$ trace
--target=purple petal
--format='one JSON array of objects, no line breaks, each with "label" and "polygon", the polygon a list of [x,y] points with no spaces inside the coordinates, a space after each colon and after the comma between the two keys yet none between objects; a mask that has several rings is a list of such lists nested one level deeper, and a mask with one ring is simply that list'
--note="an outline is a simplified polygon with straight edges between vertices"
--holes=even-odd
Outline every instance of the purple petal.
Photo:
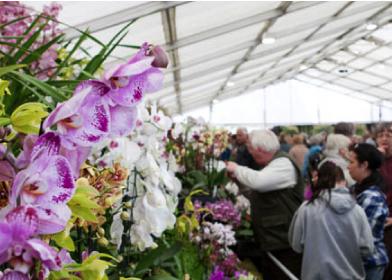
[{"label": "purple petal", "polygon": [[0,181],[12,181],[15,176],[15,171],[11,164],[6,160],[0,160]]},{"label": "purple petal", "polygon": [[61,249],[60,252],[58,252],[57,256],[62,266],[67,264],[74,263],[74,261],[71,257],[69,252],[67,250],[63,249]]},{"label": "purple petal", "polygon": [[4,253],[10,247],[12,239],[12,231],[9,224],[5,223],[0,223],[0,254]]},{"label": "purple petal", "polygon": [[146,71],[152,67],[151,65],[154,59],[154,57],[144,57],[144,58],[136,62],[128,63],[123,65],[116,70],[111,76],[112,77],[108,77],[108,75],[105,75],[105,78],[126,77],[127,77],[140,74]]},{"label": "purple petal", "polygon": [[37,141],[38,137],[37,135],[30,135],[26,136],[23,142],[23,150],[20,154],[16,160],[16,165],[19,169],[23,169],[27,167],[31,160],[31,154],[36,141]]},{"label": "purple petal", "polygon": [[22,203],[37,205],[51,203],[67,203],[73,195],[75,188],[74,179],[70,164],[65,157],[59,155],[57,156],[40,157],[36,160],[32,162],[28,168],[18,173],[14,181],[11,192],[10,203],[15,204],[19,196]]},{"label": "purple petal", "polygon": [[153,59],[147,57],[146,53],[147,55],[149,48],[149,43],[144,43],[136,54],[131,57],[127,63],[123,64],[118,64],[106,71],[104,75],[104,79],[108,81],[114,77],[121,77],[125,76],[134,75],[143,72],[151,67],[151,62],[152,64]]},{"label": "purple petal", "polygon": [[56,261],[57,253],[53,248],[43,241],[39,239],[31,239],[26,242],[26,247],[30,249],[33,256],[35,258],[42,261],[43,265],[50,269],[51,270],[56,270],[60,269]]},{"label": "purple petal", "polygon": [[85,86],[87,87],[80,86],[79,91],[75,90],[73,97],[63,103],[59,103],[55,109],[51,113],[43,123],[43,128],[45,129],[57,123],[62,120],[66,119],[74,115],[79,111],[84,99],[93,91],[93,86]]},{"label": "purple petal", "polygon": [[116,106],[110,109],[112,124],[111,129],[111,134],[114,136],[125,136],[130,134],[134,128],[136,124],[137,114],[137,107],[132,107]]},{"label": "purple petal", "polygon": [[8,223],[12,230],[13,238],[15,241],[23,243],[29,238],[35,234],[36,234],[38,227],[38,218],[37,211],[33,207],[27,206],[19,206],[6,215],[6,220]]},{"label": "purple petal", "polygon": [[[53,156],[50,158],[40,158],[35,162],[41,166],[41,161],[46,161],[46,166],[43,170],[39,170],[41,182],[45,183],[48,187],[47,191],[43,194],[38,196],[36,202],[33,204],[38,204],[42,205],[46,203],[59,204],[63,204],[69,201],[73,195],[75,190],[74,178],[72,172],[71,167],[67,159],[62,156]],[[31,184],[35,184],[32,181]],[[39,181],[37,185],[40,183]]]},{"label": "purple petal", "polygon": [[16,176],[11,189],[11,194],[9,199],[9,203],[16,206],[16,203],[19,196],[23,188],[25,182],[30,175],[27,170],[25,170],[18,172],[18,174]]},{"label": "purple petal", "polygon": [[134,106],[140,102],[144,94],[155,91],[161,88],[163,83],[163,74],[160,70],[155,68],[152,68],[139,75],[134,76],[130,78],[127,84],[123,87],[111,90],[109,93],[109,95],[115,103],[124,106]]},{"label": "purple petal", "polygon": [[138,52],[129,59],[128,64],[133,63],[134,63],[145,58],[149,50],[150,46],[150,44],[146,42],[144,42]]},{"label": "purple petal", "polygon": [[78,146],[74,143],[71,148],[70,148],[63,146],[60,151],[60,154],[64,156],[69,161],[74,177],[77,178],[79,177],[80,169],[81,165],[83,164],[90,154],[92,148],[88,147],[84,147]]},{"label": "purple petal", "polygon": [[28,280],[30,279],[27,275],[22,273],[18,271],[7,271],[9,272],[5,272],[5,273],[1,278],[0,276],[0,280]]},{"label": "purple petal", "polygon": [[68,221],[71,217],[72,212],[66,204],[58,204],[56,205],[50,204],[43,205],[37,206],[38,215],[39,219],[38,234],[53,234],[62,231],[65,227]]},{"label": "purple petal", "polygon": [[31,155],[31,159],[34,160],[40,156],[43,155],[49,156],[53,155],[57,155],[59,152],[61,140],[60,141],[60,136],[53,132],[47,132],[39,137],[34,146]]},{"label": "purple petal", "polygon": [[107,93],[110,89],[106,84],[100,81],[96,80],[88,80],[80,83],[76,88],[73,95],[75,96],[76,95],[84,92],[84,90],[88,89],[90,92],[99,96],[103,96],[107,94]]},{"label": "purple petal", "polygon": [[81,126],[76,128],[69,128],[66,133],[66,137],[71,141],[79,145],[84,147],[88,147],[95,143],[99,142],[108,134],[110,125],[110,120],[109,107],[107,103],[107,100],[96,95],[90,95],[84,100],[83,105],[83,109],[78,113],[82,121]]}]

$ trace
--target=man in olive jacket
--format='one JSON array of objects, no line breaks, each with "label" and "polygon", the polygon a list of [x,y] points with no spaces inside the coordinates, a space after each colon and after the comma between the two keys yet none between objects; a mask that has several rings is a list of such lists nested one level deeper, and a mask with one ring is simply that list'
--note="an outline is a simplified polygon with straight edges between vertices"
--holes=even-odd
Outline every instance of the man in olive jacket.
[{"label": "man in olive jacket", "polygon": [[[288,232],[293,215],[302,203],[304,186],[300,170],[293,160],[285,153],[279,151],[279,141],[275,134],[269,130],[257,130],[250,133],[249,146],[249,151],[257,164],[263,167],[261,170],[253,170],[244,166],[240,166],[233,162],[227,162],[227,170],[230,176],[236,180],[250,200],[251,204],[251,211],[253,227],[257,238],[264,253],[270,252],[285,266],[295,275],[299,278],[301,267],[301,255],[295,253],[291,248],[288,241]],[[270,280],[288,279],[282,271],[264,254],[262,265],[261,267],[264,279]]]}]

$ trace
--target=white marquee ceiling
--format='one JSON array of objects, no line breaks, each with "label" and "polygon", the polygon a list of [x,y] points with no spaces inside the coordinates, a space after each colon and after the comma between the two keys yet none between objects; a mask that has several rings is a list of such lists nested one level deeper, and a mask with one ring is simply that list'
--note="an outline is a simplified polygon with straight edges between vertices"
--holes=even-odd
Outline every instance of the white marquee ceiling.
[{"label": "white marquee ceiling", "polygon": [[[216,100],[222,100],[232,97],[285,80],[294,79],[372,102],[391,101],[392,95],[392,2],[334,2],[202,2],[59,2],[64,6],[59,20],[83,30],[89,29],[98,38],[104,42],[109,40],[114,33],[131,20],[136,19],[125,39],[125,44],[140,44],[144,41],[164,45],[170,55],[171,65],[165,72],[165,84],[162,90],[150,96],[150,100],[156,100],[173,114],[177,114],[211,104]],[[110,63],[116,63],[131,55],[129,49],[119,48],[110,59]],[[74,38],[78,33],[68,27],[65,31],[69,38]],[[25,4],[38,9],[46,2],[29,2]],[[96,47],[92,42],[87,47],[93,52]],[[267,44],[267,39],[275,38],[275,43]]]}]

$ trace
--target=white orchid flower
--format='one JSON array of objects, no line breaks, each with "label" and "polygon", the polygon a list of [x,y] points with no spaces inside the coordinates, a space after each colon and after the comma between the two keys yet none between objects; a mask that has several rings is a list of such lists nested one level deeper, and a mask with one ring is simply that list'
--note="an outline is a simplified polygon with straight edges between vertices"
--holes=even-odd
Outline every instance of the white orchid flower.
[{"label": "white orchid flower", "polygon": [[123,222],[120,216],[121,216],[121,211],[113,216],[113,221],[110,230],[111,239],[112,243],[117,245],[117,249],[119,249],[121,245],[122,241],[122,237],[124,229]]},{"label": "white orchid flower", "polygon": [[138,224],[133,224],[130,230],[130,239],[131,243],[137,247],[140,251],[143,251],[147,248],[151,247],[155,244],[151,235],[149,231],[149,227],[148,223],[142,220],[138,222],[140,223]]},{"label": "white orchid flower", "polygon": [[233,182],[230,181],[230,182],[226,184],[225,189],[230,193],[234,195],[237,195],[239,191],[239,189],[237,185]]},{"label": "white orchid flower", "polygon": [[163,231],[174,226],[176,219],[172,212],[170,210],[167,205],[165,196],[159,188],[155,187],[148,191],[145,196],[141,199],[142,205],[139,209],[143,211],[142,214],[139,210],[137,214],[135,211],[135,216],[144,217],[143,221],[144,219],[150,226],[151,232],[155,237],[160,237]]}]

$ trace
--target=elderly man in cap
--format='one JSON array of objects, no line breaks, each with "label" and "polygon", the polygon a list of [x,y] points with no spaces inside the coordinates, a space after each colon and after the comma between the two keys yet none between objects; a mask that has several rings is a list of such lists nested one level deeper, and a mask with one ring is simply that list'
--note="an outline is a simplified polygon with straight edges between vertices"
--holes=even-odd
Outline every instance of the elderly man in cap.
[{"label": "elderly man in cap", "polygon": [[295,253],[290,247],[288,240],[288,230],[294,213],[301,204],[303,200],[303,183],[300,169],[286,153],[279,151],[280,145],[277,137],[271,130],[257,130],[250,133],[249,144],[249,151],[257,164],[263,168],[260,170],[253,170],[247,167],[239,165],[233,162],[227,162],[227,170],[230,177],[235,179],[247,195],[251,203],[251,209],[252,221],[256,237],[259,242],[264,255],[261,267],[264,279],[270,280],[288,279],[278,266],[265,253],[270,252],[285,266],[294,274],[298,277],[300,276],[301,262],[301,255]]}]

